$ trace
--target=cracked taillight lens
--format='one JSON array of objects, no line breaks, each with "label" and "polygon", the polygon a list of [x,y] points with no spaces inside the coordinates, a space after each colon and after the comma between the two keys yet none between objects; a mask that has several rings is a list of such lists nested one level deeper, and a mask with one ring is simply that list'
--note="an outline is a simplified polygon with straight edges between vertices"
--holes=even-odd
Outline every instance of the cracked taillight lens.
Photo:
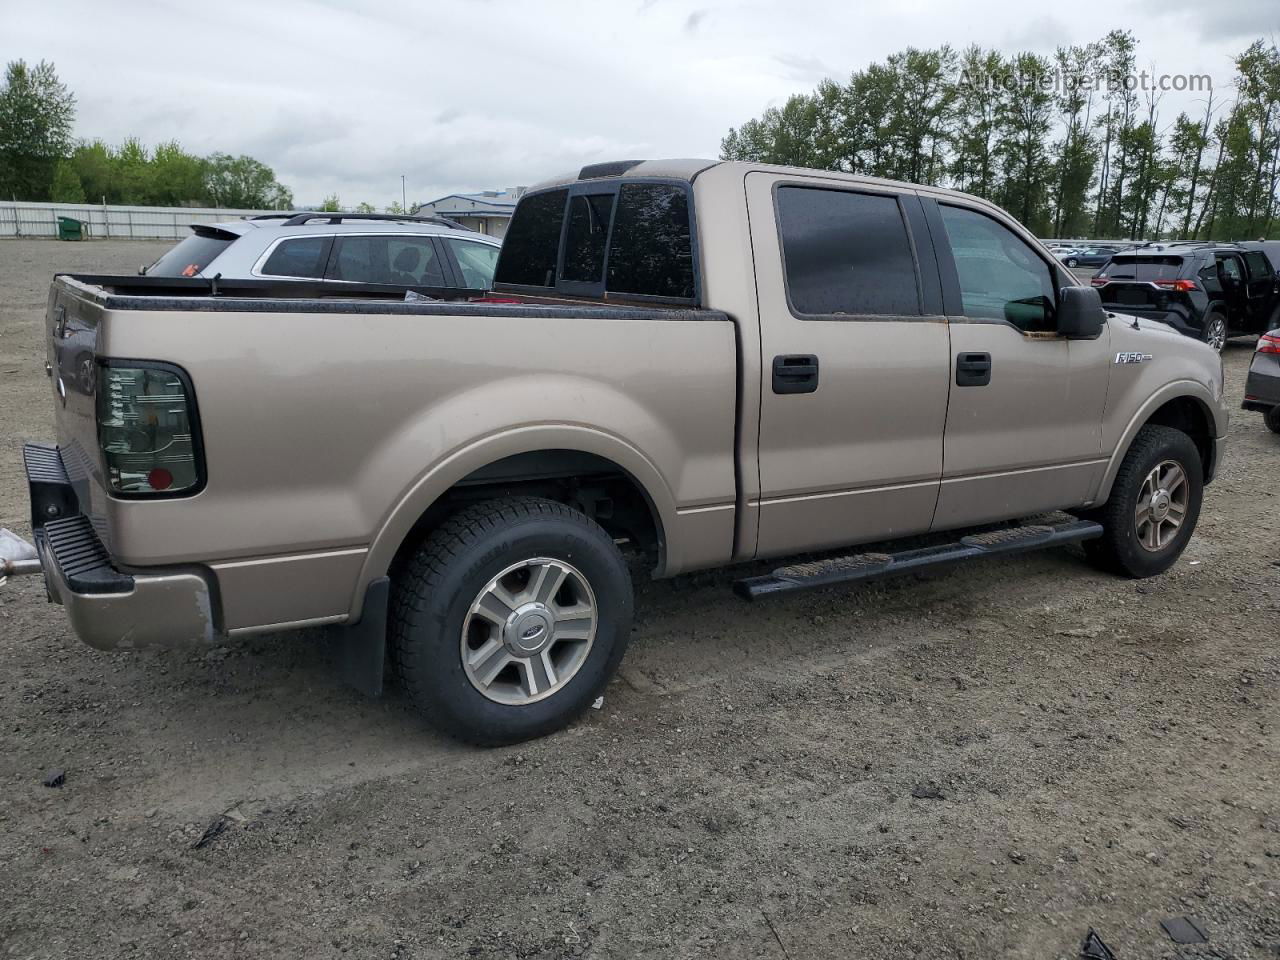
[{"label": "cracked taillight lens", "polygon": [[189,381],[182,371],[165,363],[105,363],[98,378],[96,404],[98,438],[104,461],[106,483],[112,493],[122,496],[170,496],[197,493],[204,480],[193,398]]}]

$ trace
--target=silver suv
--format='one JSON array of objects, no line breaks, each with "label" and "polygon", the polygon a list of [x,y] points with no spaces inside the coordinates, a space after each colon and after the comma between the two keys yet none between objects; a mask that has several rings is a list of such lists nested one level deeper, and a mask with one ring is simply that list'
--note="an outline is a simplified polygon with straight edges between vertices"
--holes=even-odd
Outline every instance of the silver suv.
[{"label": "silver suv", "polygon": [[149,277],[215,277],[230,279],[324,280],[353,283],[477,289],[489,289],[500,248],[500,240],[474,232],[444,218],[362,214],[312,212],[264,215],[216,224],[192,224],[192,233],[143,271]]}]

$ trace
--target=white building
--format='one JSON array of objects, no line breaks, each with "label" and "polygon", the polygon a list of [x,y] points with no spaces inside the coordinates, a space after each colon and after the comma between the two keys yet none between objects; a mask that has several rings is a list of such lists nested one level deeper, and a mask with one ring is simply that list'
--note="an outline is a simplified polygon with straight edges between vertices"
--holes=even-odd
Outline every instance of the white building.
[{"label": "white building", "polygon": [[519,197],[525,192],[526,187],[510,187],[500,191],[486,191],[468,194],[452,194],[419,206],[413,213],[420,215],[438,215],[454,220],[466,227],[497,238],[504,236]]}]

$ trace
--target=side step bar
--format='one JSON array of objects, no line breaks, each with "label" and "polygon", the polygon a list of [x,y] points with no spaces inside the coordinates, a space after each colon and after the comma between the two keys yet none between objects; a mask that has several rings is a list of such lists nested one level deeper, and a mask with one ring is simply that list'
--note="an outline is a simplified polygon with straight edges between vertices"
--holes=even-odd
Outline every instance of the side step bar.
[{"label": "side step bar", "polygon": [[771,574],[741,579],[734,583],[734,592],[741,598],[751,600],[774,595],[845,583],[870,580],[942,566],[980,557],[1027,552],[1095,538],[1102,535],[1104,529],[1094,521],[1077,520],[1051,525],[1025,525],[963,536],[955,542],[893,553],[864,553],[792,565],[774,570]]}]

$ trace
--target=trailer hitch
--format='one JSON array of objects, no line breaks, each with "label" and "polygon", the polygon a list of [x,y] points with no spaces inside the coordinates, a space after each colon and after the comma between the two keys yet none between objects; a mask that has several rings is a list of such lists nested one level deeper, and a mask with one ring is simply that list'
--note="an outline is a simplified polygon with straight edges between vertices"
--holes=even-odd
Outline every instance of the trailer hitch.
[{"label": "trailer hitch", "polygon": [[0,528],[0,586],[4,585],[10,576],[14,577],[42,573],[42,567],[37,550],[34,546],[6,528]]}]

